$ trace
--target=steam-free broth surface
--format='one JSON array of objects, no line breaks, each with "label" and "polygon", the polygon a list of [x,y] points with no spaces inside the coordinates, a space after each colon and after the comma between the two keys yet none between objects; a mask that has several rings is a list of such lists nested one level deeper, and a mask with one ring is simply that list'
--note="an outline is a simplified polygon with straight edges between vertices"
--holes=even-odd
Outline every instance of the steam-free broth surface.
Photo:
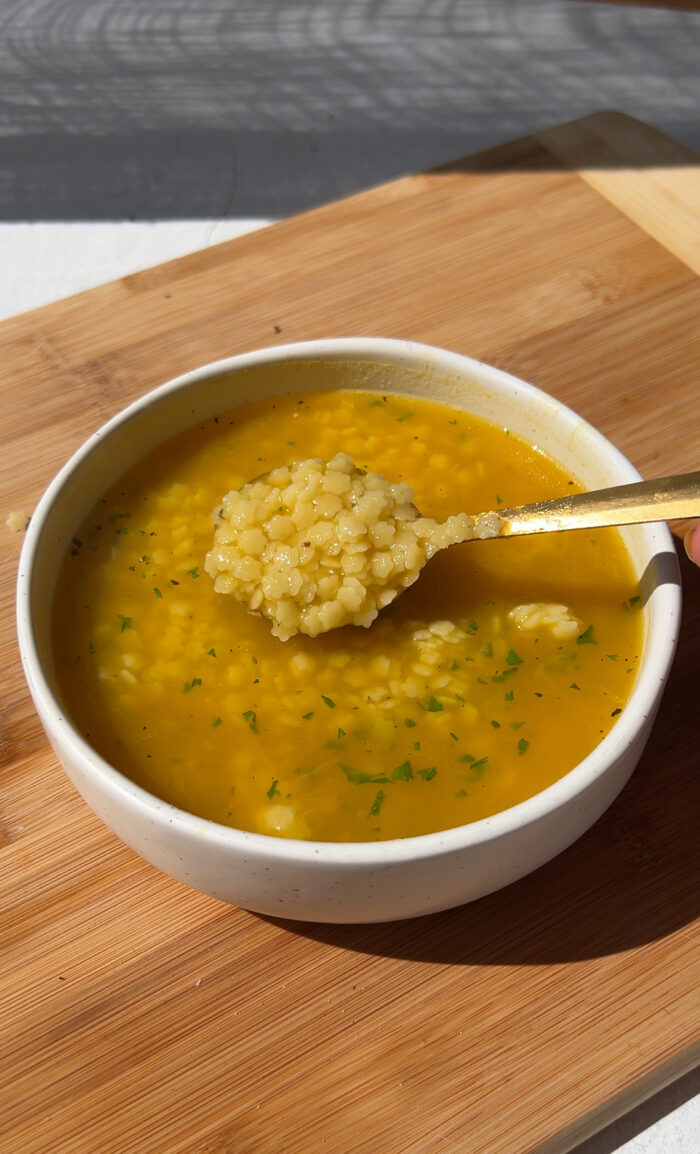
[{"label": "steam-free broth surface", "polygon": [[277,465],[346,451],[359,465],[412,485],[420,512],[438,519],[564,494],[573,483],[556,464],[509,432],[456,409],[414,398],[359,392],[317,392],[267,400],[211,419],[147,457],[102,498],[75,536],[59,580],[54,612],[54,647],[66,706],[80,729],[105,758],[146,789],[188,811],[246,830],[320,840],[372,840],[416,835],[473,821],[518,803],[560,778],[588,754],[615,723],[633,685],[642,639],[639,596],[630,561],[617,530],[573,532],[457,546],[434,557],[415,584],[383,612],[369,629],[348,626],[312,639],[301,634],[283,642],[272,635],[269,622],[215,591],[203,565],[213,537],[211,514],[225,493]]}]

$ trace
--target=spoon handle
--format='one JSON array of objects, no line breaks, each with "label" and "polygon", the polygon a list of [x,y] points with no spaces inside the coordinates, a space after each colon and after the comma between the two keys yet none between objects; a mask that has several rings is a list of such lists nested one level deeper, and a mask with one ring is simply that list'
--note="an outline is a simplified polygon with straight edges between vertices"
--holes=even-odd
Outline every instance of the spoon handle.
[{"label": "spoon handle", "polygon": [[560,498],[502,510],[488,516],[497,516],[501,525],[497,536],[512,536],[573,529],[591,528],[700,517],[700,471],[643,481],[596,491],[579,493]]}]

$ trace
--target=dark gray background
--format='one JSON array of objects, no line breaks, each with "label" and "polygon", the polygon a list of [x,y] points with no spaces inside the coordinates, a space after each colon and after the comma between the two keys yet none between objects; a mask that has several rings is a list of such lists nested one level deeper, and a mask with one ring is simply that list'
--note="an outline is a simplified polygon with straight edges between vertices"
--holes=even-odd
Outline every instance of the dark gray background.
[{"label": "dark gray background", "polygon": [[700,149],[699,100],[700,14],[661,7],[640,7],[572,0],[95,0],[0,0],[0,221],[149,220],[284,216],[397,175],[458,157],[497,142],[601,108],[615,108],[634,114]]}]

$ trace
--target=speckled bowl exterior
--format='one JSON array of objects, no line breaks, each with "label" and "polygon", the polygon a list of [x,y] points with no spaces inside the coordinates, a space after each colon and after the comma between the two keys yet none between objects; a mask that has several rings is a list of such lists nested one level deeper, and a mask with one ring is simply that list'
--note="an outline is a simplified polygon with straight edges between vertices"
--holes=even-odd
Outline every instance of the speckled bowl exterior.
[{"label": "speckled bowl exterior", "polygon": [[589,489],[638,480],[640,475],[615,447],[579,416],[543,392],[499,370],[460,355],[414,343],[373,338],[347,338],[283,346],[244,354],[188,372],[141,398],[95,433],[64,467],[44,495],[29,525],[20,561],[17,601],[18,636],[25,674],[38,713],[55,753],[86,802],[115,834],[158,869],[210,896],[267,915],[322,922],[357,923],[402,919],[454,907],[486,895],[535,870],[574,842],[601,816],[627,782],[644,748],[664,689],[676,645],[681,613],[680,579],[673,541],[665,525],[642,526],[623,530],[640,581],[645,621],[644,658],[629,702],[611,732],[590,755],[564,777],[534,797],[492,817],[440,833],[374,843],[305,842],[238,831],[188,814],[146,792],[106,762],[76,729],[63,709],[50,646],[50,615],[57,573],[70,538],[97,495],[151,448],[200,420],[255,399],[304,389],[363,388],[433,397],[508,427],[557,459]]}]

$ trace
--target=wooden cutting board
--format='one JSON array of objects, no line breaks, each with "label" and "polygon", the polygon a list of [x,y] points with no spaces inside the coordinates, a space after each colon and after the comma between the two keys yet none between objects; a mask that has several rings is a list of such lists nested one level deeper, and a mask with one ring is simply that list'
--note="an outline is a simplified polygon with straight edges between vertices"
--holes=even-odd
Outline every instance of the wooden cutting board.
[{"label": "wooden cutting board", "polygon": [[[0,1102],[0,1150],[29,1154],[280,1154],[517,1154],[562,1152],[697,1062],[699,1031],[698,655],[700,651],[700,574],[683,558],[685,621],[677,661],[651,741],[633,780],[603,819],[561,858],[500,893],[458,910],[405,923],[354,928],[276,922],[200,897],[156,872],[106,831],[68,784],[41,732],[21,676],[13,633],[13,586],[21,535],[0,531],[2,702],[0,706]],[[599,114],[426,174],[415,175],[6,322],[0,328],[2,513],[33,508],[42,489],[74,447],[124,403],[186,368],[246,349],[313,337],[366,334],[411,338],[452,348],[508,369],[561,397],[599,427],[649,476],[698,468],[700,416],[699,176],[694,156],[642,125],[617,114]]]}]

